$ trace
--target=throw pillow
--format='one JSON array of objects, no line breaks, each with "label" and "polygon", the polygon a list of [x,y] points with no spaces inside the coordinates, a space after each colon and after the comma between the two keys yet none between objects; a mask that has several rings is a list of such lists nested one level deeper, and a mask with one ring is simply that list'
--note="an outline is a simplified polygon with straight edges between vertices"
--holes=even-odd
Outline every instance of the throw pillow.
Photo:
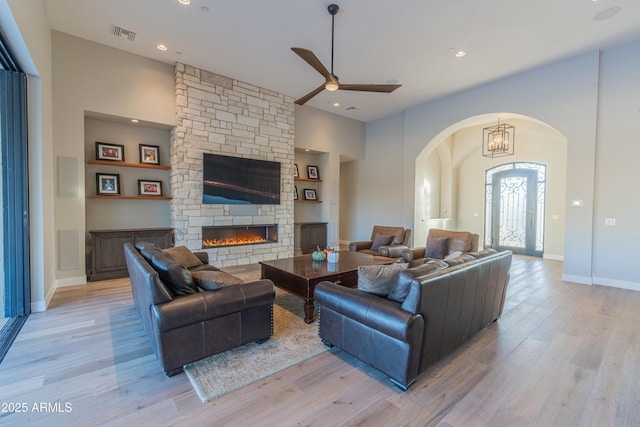
[{"label": "throw pillow", "polygon": [[387,297],[389,293],[395,284],[399,273],[407,268],[408,264],[404,263],[398,263],[400,264],[367,266],[360,266],[358,269],[358,276],[357,289],[364,292]]},{"label": "throw pillow", "polygon": [[394,236],[392,235],[388,235],[376,234],[372,245],[370,249],[374,251],[378,250],[380,246],[390,245],[393,241],[394,240]]},{"label": "throw pillow", "polygon": [[231,274],[221,271],[197,271],[191,273],[192,276],[197,286],[203,289],[213,291],[229,285],[235,285],[244,283],[242,280]]},{"label": "throw pillow", "polygon": [[188,268],[194,267],[202,264],[201,260],[192,252],[185,246],[178,246],[162,250],[163,252],[169,255],[179,263],[183,265]]},{"label": "throw pillow", "polygon": [[421,278],[430,274],[447,268],[448,266],[444,261],[436,259],[428,261],[417,267],[406,270],[398,274],[397,280],[390,292],[387,298],[399,303],[403,303],[410,291],[412,282],[415,280],[421,280]]},{"label": "throw pillow", "polygon": [[179,263],[166,253],[161,252],[152,258],[151,262],[153,268],[157,271],[160,278],[167,287],[172,292],[174,296],[191,294],[199,292],[198,288],[195,284],[191,275],[186,267]]},{"label": "throw pillow", "polygon": [[447,243],[448,245],[448,237],[439,238],[435,238],[429,237],[427,240],[427,244],[425,252],[425,257],[430,258],[444,259],[447,254],[448,250]]}]

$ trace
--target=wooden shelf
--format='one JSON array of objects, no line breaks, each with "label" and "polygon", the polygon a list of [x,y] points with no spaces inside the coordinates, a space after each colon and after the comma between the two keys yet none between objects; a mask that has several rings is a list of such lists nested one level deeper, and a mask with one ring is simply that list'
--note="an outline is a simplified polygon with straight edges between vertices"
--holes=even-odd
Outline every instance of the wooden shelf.
[{"label": "wooden shelf", "polygon": [[87,160],[87,164],[91,164],[109,166],[124,167],[145,168],[152,169],[169,170],[172,168],[167,165],[160,165],[137,163],[132,163],[111,161],[99,160]]},{"label": "wooden shelf", "polygon": [[104,199],[137,200],[171,200],[171,197],[159,196],[134,196],[112,195],[87,195],[86,198],[91,199]]},{"label": "wooden shelf", "polygon": [[317,179],[299,178],[294,178],[294,181],[311,182],[322,182],[322,180],[321,179]]},{"label": "wooden shelf", "polygon": [[322,201],[318,200],[294,200],[295,203],[322,203]]}]

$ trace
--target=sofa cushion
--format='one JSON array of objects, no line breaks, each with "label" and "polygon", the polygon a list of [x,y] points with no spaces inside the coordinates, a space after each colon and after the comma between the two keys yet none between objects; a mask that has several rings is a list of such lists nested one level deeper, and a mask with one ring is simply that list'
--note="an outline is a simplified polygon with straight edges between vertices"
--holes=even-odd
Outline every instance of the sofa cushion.
[{"label": "sofa cushion", "polygon": [[193,294],[199,292],[197,285],[195,284],[189,271],[186,267],[175,260],[168,254],[160,252],[151,259],[151,265],[158,273],[163,282],[175,296],[182,295]]},{"label": "sofa cushion", "polygon": [[406,270],[409,264],[404,263],[397,263],[399,264],[366,266],[360,266],[358,269],[358,276],[357,289],[364,292],[387,297],[389,293],[397,281],[397,277],[400,272]]},{"label": "sofa cushion", "polygon": [[210,270],[208,271],[195,271],[191,273],[195,283],[200,288],[207,290],[214,291],[226,286],[235,285],[244,283],[244,281],[229,273],[217,270],[217,271]]},{"label": "sofa cushion", "polygon": [[437,259],[432,259],[414,268],[408,269],[399,273],[395,284],[387,298],[400,303],[404,302],[409,292],[412,281],[437,271],[439,271],[447,268],[448,264],[441,260]]},{"label": "sofa cushion", "polygon": [[378,250],[380,246],[390,245],[394,240],[394,236],[390,235],[376,234],[375,239],[374,237],[373,243],[370,249],[374,251]]},{"label": "sofa cushion", "polygon": [[136,242],[136,248],[145,259],[147,262],[151,263],[153,256],[157,255],[162,253],[162,249],[158,248],[155,244],[147,242]]},{"label": "sofa cushion", "polygon": [[444,260],[447,264],[451,267],[466,263],[471,261],[475,261],[476,258],[466,253],[459,252],[455,252],[452,254],[447,256]]},{"label": "sofa cushion", "polygon": [[428,237],[425,252],[425,257],[430,258],[444,259],[448,252],[448,237],[433,238],[435,237]]},{"label": "sofa cushion", "polygon": [[473,234],[467,231],[457,231],[434,229],[429,229],[428,238],[438,238],[447,237],[449,238],[447,254],[457,251],[466,252],[470,251],[473,238]]},{"label": "sofa cushion", "polygon": [[163,252],[168,254],[178,262],[188,268],[194,267],[202,264],[202,261],[185,246],[177,246],[162,250]]}]

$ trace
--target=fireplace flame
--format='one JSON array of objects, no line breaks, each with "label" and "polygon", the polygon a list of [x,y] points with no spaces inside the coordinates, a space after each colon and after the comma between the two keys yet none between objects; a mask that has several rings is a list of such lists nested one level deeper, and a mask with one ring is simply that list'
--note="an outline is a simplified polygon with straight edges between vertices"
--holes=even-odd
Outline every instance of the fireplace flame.
[{"label": "fireplace flame", "polygon": [[203,239],[203,248],[214,247],[229,246],[242,245],[264,243],[268,243],[269,241],[263,237],[257,236],[252,237],[248,237],[242,238],[235,237],[223,239]]}]

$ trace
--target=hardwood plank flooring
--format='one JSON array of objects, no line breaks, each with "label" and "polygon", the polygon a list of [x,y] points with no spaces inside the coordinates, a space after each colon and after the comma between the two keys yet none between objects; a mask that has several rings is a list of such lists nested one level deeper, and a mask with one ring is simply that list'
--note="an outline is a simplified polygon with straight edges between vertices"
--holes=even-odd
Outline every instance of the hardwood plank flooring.
[{"label": "hardwood plank flooring", "polygon": [[[31,315],[0,367],[0,426],[333,426],[342,425],[401,426],[640,426],[640,293],[608,287],[579,285],[561,281],[562,262],[515,256],[503,317],[447,358],[423,373],[408,392],[402,393],[389,382],[386,376],[339,350],[327,352],[203,405],[184,374],[168,378],[163,374],[153,354],[132,301],[128,278],[58,289],[47,312]],[[228,269],[242,277],[256,273],[257,265]]]}]

